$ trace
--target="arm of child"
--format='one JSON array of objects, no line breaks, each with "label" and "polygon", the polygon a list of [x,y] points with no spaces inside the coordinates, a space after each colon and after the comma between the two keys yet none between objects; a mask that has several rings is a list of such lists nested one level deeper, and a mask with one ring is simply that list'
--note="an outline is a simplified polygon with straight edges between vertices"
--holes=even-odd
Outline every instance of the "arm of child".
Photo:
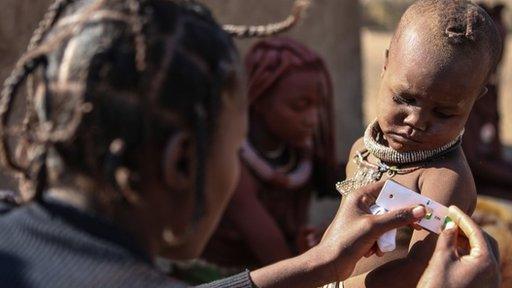
[{"label": "arm of child", "polygon": [[[437,240],[437,235],[423,230],[414,232],[411,239],[407,256],[387,263],[369,272],[351,278],[344,282],[345,287],[415,287],[427,265],[435,248],[435,244]],[[455,159],[444,161],[435,167],[426,169],[420,178],[419,183],[419,187],[422,194],[446,206],[455,205],[468,214],[471,215],[475,207],[476,199],[476,191],[472,177],[463,156],[462,151],[459,151]]]},{"label": "arm of child", "polygon": [[[355,277],[357,275],[363,274],[376,268],[384,264],[396,259],[405,257],[407,255],[407,251],[406,247],[402,247],[399,245],[395,251],[387,253],[382,257],[372,256],[368,258],[364,258],[359,261],[356,266],[351,277]],[[363,138],[359,138],[359,139],[355,141],[351,148],[349,156],[346,167],[346,172],[347,178],[353,177],[356,172],[358,168],[356,163],[353,160],[358,152],[362,152],[365,148]]]},{"label": "arm of child", "polygon": [[229,206],[225,214],[235,226],[252,251],[262,264],[267,265],[293,256],[287,244],[284,236],[277,224],[262,204],[257,197],[257,185],[256,181],[247,168],[242,165],[241,179]]}]

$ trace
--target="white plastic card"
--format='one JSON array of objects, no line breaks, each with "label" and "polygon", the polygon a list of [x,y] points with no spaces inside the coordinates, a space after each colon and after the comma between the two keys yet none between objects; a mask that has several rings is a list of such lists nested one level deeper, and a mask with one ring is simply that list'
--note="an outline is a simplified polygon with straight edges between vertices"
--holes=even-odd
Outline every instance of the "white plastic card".
[{"label": "white plastic card", "polygon": [[416,205],[424,205],[427,210],[427,215],[417,223],[422,227],[430,231],[438,234],[440,233],[448,215],[448,208],[428,198],[401,185],[394,181],[387,180],[376,201],[376,204],[384,208],[389,211],[410,207]]},{"label": "white plastic card", "polygon": [[[390,252],[395,250],[396,248],[396,240],[397,228],[392,230],[385,233],[378,239],[377,244],[381,252]],[[377,205],[370,206],[370,210],[373,215],[381,215],[387,212],[385,210],[384,208]]]}]

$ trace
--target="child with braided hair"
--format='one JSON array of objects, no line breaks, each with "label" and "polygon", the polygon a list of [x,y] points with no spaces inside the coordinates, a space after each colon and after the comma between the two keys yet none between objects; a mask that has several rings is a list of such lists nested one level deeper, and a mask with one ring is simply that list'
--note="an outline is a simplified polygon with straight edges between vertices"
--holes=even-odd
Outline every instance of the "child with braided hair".
[{"label": "child with braided hair", "polygon": [[[461,147],[461,139],[465,125],[475,101],[486,94],[486,85],[498,62],[501,52],[501,39],[498,31],[489,15],[477,5],[465,0],[422,0],[414,3],[403,15],[386,54],[379,94],[379,110],[377,119],[368,126],[363,138],[354,143],[351,153],[352,162],[347,165],[347,180],[338,183],[337,188],[344,194],[370,183],[391,179],[446,206],[455,205],[470,215],[475,208],[476,190],[472,175]],[[426,231],[400,232],[398,250],[382,258],[372,257],[360,261],[352,278],[344,282],[344,287],[415,287],[420,276],[433,252],[436,235]]]}]

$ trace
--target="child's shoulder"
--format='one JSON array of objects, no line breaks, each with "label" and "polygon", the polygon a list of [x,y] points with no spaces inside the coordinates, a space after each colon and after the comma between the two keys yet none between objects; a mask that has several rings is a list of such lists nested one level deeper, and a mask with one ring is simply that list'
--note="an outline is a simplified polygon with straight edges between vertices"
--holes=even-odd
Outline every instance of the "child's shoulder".
[{"label": "child's shoulder", "polygon": [[472,173],[461,148],[459,148],[447,156],[433,162],[423,169],[419,179],[418,184],[422,194],[426,194],[435,200],[445,205],[456,205],[467,213],[472,213],[476,204],[476,197],[477,193]]},{"label": "child's shoulder", "polygon": [[350,157],[354,157],[357,152],[362,150],[366,148],[365,147],[363,137],[361,137],[355,141],[352,146],[350,152]]},{"label": "child's shoulder", "polygon": [[432,162],[424,168],[423,175],[425,177],[437,176],[442,175],[449,177],[455,177],[458,179],[469,180],[473,181],[473,177],[471,171],[464,154],[462,148],[459,148],[448,155]]},{"label": "child's shoulder", "polygon": [[357,140],[354,143],[351,148],[346,168],[346,173],[347,177],[351,177],[350,176],[355,174],[357,168],[356,164],[352,161],[356,155],[356,153],[365,149],[363,139],[362,137]]}]

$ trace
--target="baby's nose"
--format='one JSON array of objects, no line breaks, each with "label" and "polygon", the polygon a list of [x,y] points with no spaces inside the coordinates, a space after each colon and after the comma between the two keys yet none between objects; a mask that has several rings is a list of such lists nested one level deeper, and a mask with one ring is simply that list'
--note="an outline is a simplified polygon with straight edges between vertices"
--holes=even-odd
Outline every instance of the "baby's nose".
[{"label": "baby's nose", "polygon": [[404,123],[413,128],[421,131],[425,131],[428,127],[428,117],[423,112],[421,108],[414,108],[416,109],[411,109],[410,114],[409,112],[407,116],[404,120]]}]

